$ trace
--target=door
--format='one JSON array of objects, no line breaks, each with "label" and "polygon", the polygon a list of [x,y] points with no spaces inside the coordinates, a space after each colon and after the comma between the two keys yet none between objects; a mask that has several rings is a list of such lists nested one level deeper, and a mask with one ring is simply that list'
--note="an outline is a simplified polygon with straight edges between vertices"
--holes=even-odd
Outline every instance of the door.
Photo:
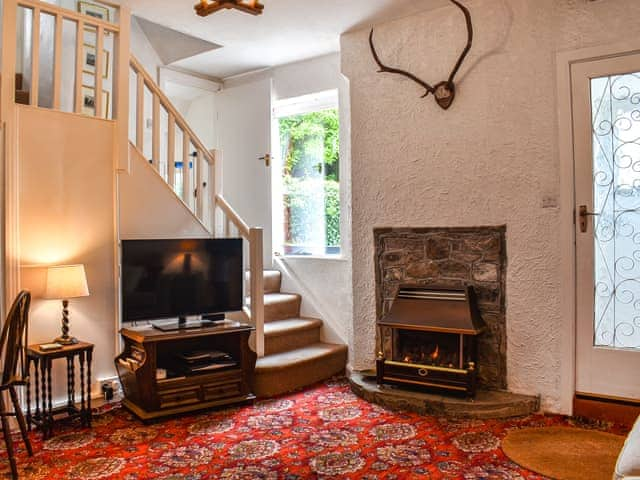
[{"label": "door", "polygon": [[572,65],[572,78],[576,199],[576,298],[577,327],[576,350],[576,392],[601,396],[640,399],[640,277],[640,55],[628,55]]},{"label": "door", "polygon": [[271,152],[271,79],[264,79],[244,85],[228,87],[217,95],[218,111],[218,144],[223,156],[223,194],[230,204],[250,227],[262,227],[264,231],[264,268],[271,266],[272,244],[271,187],[271,169],[264,157]]}]

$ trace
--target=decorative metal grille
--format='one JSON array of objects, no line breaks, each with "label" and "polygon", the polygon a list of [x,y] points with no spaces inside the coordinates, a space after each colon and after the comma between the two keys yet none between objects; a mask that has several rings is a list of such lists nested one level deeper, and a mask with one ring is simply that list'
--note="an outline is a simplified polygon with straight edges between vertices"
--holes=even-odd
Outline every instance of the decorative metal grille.
[{"label": "decorative metal grille", "polygon": [[597,214],[594,225],[595,237],[595,285],[594,346],[640,349],[640,72],[592,79],[591,87],[593,139],[593,154],[594,210]]}]

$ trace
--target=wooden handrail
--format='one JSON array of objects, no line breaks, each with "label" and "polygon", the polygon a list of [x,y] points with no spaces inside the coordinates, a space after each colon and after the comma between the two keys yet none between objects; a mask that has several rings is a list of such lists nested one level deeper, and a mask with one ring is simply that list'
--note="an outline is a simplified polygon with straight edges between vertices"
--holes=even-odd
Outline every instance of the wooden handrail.
[{"label": "wooden handrail", "polygon": [[120,29],[119,25],[109,22],[87,15],[80,13],[48,3],[35,0],[18,0],[17,4],[19,6],[31,9],[37,9],[41,12],[47,13],[52,15],[77,22],[83,22],[85,26],[97,28],[100,27],[106,31],[118,33]]},{"label": "wooden handrail", "polygon": [[153,78],[145,69],[141,63],[131,54],[130,61],[130,66],[135,72],[143,78],[144,83],[154,96],[158,98],[160,103],[175,120],[175,122],[178,126],[194,145],[197,150],[201,151],[203,156],[210,165],[215,165],[215,160],[213,156],[200,140],[193,130],[189,126],[187,122],[181,114],[177,111],[168,97],[162,91]]},{"label": "wooden handrail", "polygon": [[221,195],[217,194],[215,197],[216,206],[220,208],[224,213],[227,219],[231,221],[235,225],[238,230],[239,234],[244,238],[248,240],[250,239],[250,230],[249,226],[245,223],[237,213]]}]

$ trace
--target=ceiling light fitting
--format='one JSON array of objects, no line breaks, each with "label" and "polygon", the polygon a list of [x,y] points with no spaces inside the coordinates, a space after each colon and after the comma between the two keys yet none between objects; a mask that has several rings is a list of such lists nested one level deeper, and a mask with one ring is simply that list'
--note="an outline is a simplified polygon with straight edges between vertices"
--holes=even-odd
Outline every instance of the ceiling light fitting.
[{"label": "ceiling light fitting", "polygon": [[259,15],[263,13],[264,5],[257,0],[200,0],[200,2],[194,7],[197,14],[203,17],[205,17],[222,9],[236,9],[254,15]]}]

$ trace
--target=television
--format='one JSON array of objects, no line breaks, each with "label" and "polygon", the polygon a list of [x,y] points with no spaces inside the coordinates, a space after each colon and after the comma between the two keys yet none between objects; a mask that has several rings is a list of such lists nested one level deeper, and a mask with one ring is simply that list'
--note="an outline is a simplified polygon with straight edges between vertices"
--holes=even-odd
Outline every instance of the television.
[{"label": "television", "polygon": [[[121,287],[123,322],[150,321],[155,328],[168,331],[186,328],[202,328],[224,318],[224,312],[241,310],[243,305],[243,244],[241,239],[170,239],[166,240],[123,240],[121,244]],[[187,321],[187,317],[198,317],[194,320]]]}]

